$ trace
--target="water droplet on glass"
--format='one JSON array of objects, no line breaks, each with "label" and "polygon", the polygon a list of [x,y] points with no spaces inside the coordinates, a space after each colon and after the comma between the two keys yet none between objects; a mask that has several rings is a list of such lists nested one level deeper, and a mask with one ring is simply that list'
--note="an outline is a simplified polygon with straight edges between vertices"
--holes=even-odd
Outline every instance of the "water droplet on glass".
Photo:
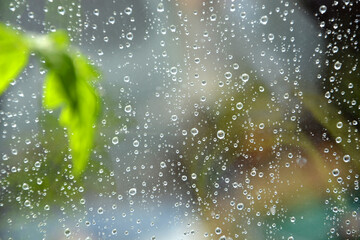
[{"label": "water droplet on glass", "polygon": [[236,107],[239,111],[240,110],[243,108],[243,103],[242,102],[238,102],[236,105]]},{"label": "water droplet on glass", "polygon": [[62,15],[66,14],[65,13],[65,8],[62,6],[58,6],[58,10],[57,8],[59,14]]},{"label": "water droplet on glass", "polygon": [[214,12],[210,17],[210,21],[216,21],[217,17],[217,16]]},{"label": "water droplet on glass", "polygon": [[124,9],[126,10],[124,12],[126,13],[124,14],[131,15],[132,11],[132,8],[128,7]]},{"label": "water droplet on glass", "polygon": [[196,128],[192,128],[191,130],[191,134],[194,136],[196,136],[198,133],[198,129]]},{"label": "water droplet on glass", "polygon": [[340,70],[342,65],[342,63],[338,61],[336,61],[334,65],[334,69],[336,70]]},{"label": "water droplet on glass", "polygon": [[240,210],[242,210],[244,208],[244,204],[242,203],[238,203],[237,205],[237,209]]},{"label": "water droplet on glass", "polygon": [[268,17],[265,15],[260,18],[260,22],[262,25],[266,25],[268,22]]},{"label": "water droplet on glass", "polygon": [[337,169],[333,169],[332,172],[333,176],[335,176],[335,177],[339,175],[340,172],[339,169],[335,168]]},{"label": "water droplet on glass", "polygon": [[109,17],[108,21],[110,24],[114,24],[115,22],[115,17],[111,16],[112,17]]},{"label": "water droplet on glass", "polygon": [[104,211],[102,207],[99,207],[97,211],[98,214],[103,214]]},{"label": "water droplet on glass", "polygon": [[226,72],[224,75],[226,79],[230,79],[232,77],[232,73],[230,72]]},{"label": "water droplet on glass", "polygon": [[164,4],[163,3],[159,3],[157,7],[157,11],[159,12],[163,12],[164,10]]},{"label": "water droplet on glass", "polygon": [[217,133],[217,137],[220,139],[223,139],[225,136],[225,132],[223,130],[219,130]]},{"label": "water droplet on glass", "polygon": [[130,32],[126,34],[126,37],[129,41],[133,40],[133,34],[134,33]]},{"label": "water droplet on glass", "polygon": [[132,109],[131,105],[129,105],[125,106],[125,109],[124,109],[126,113],[130,113]]},{"label": "water droplet on glass", "polygon": [[321,5],[319,8],[319,12],[322,14],[323,14],[327,11],[327,7],[325,5]]},{"label": "water droplet on glass", "polygon": [[247,73],[243,73],[241,76],[241,80],[244,82],[247,82],[249,79],[249,75]]},{"label": "water droplet on glass", "polygon": [[173,67],[170,69],[170,73],[174,75],[177,74],[177,68],[176,67]]},{"label": "water droplet on glass", "polygon": [[116,136],[112,138],[112,143],[115,145],[119,143],[119,140],[117,136]]},{"label": "water droplet on glass", "polygon": [[65,236],[68,237],[71,235],[71,232],[69,228],[66,228],[64,232]]},{"label": "water droplet on glass", "polygon": [[29,190],[29,185],[27,183],[23,183],[22,188],[24,190]]},{"label": "water droplet on glass", "polygon": [[347,163],[347,161],[348,163],[351,159],[350,155],[344,155],[343,160],[343,161]]},{"label": "water droplet on glass", "polygon": [[135,188],[130,188],[129,190],[129,194],[132,196],[136,195],[137,191],[137,189]]},{"label": "water droplet on glass", "polygon": [[136,139],[133,143],[134,148],[135,147],[138,147],[139,145],[139,141],[137,140]]}]

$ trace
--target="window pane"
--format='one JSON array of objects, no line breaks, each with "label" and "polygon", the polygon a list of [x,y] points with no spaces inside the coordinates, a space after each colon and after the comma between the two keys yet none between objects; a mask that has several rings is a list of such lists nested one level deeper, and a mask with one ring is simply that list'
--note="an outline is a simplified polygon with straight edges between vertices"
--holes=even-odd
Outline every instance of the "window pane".
[{"label": "window pane", "polygon": [[[359,139],[360,93],[359,76],[359,0],[328,1],[266,0],[184,1],[108,1],[92,0],[80,1],[2,0],[0,4],[0,22],[21,33],[12,38],[5,37],[5,30],[0,33],[0,84],[4,83],[6,74],[22,62],[21,55],[11,54],[30,43],[29,60],[0,98],[0,239],[289,239],[359,239],[359,214]],[[101,75],[101,81],[87,81],[87,76],[97,76],[90,66],[94,66]],[[100,110],[96,119],[96,95],[92,95],[93,87],[98,94]],[[71,48],[60,34],[61,30],[69,37]],[[59,77],[51,84],[49,79],[52,73]],[[48,109],[49,102],[58,108]],[[89,147],[91,152],[88,158],[86,151]]]}]

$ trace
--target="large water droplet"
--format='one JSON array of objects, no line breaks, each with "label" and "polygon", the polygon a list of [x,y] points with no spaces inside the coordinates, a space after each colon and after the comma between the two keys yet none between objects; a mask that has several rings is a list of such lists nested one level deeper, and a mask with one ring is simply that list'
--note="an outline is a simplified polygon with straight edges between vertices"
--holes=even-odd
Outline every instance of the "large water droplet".
[{"label": "large water droplet", "polygon": [[327,7],[325,5],[321,5],[319,8],[319,12],[322,14],[323,14],[327,11]]},{"label": "large water droplet", "polygon": [[164,12],[164,4],[163,3],[159,3],[157,7],[157,11],[160,12]]},{"label": "large water droplet", "polygon": [[217,137],[220,139],[224,139],[225,136],[225,132],[223,130],[219,130],[217,133]]},{"label": "large water droplet", "polygon": [[129,190],[129,194],[132,196],[136,195],[137,191],[137,189],[135,188],[130,188]]},{"label": "large water droplet", "polygon": [[268,22],[268,17],[265,15],[260,18],[260,22],[262,25],[266,25]]}]

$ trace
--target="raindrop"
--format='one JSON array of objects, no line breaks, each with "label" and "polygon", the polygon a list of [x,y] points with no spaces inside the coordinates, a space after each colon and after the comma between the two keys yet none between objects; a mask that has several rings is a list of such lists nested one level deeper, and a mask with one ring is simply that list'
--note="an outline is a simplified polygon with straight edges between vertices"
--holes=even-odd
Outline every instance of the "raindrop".
[{"label": "raindrop", "polygon": [[343,160],[343,161],[347,163],[347,161],[348,163],[351,159],[350,155],[344,155]]},{"label": "raindrop", "polygon": [[99,207],[97,211],[98,214],[103,214],[104,211],[102,207]]},{"label": "raindrop", "polygon": [[198,133],[198,129],[196,128],[192,128],[191,130],[191,134],[194,136],[196,136]]},{"label": "raindrop", "polygon": [[327,7],[325,5],[321,5],[319,8],[320,13],[323,14],[327,11]]},{"label": "raindrop", "polygon": [[224,139],[225,136],[225,132],[223,130],[219,130],[217,133],[217,137],[220,139]]},{"label": "raindrop", "polygon": [[241,80],[244,82],[247,82],[249,79],[249,75],[247,73],[243,73],[241,76]]},{"label": "raindrop", "polygon": [[134,148],[135,147],[138,147],[139,145],[139,141],[137,140],[136,139],[133,143]]},{"label": "raindrop", "polygon": [[124,14],[131,15],[132,11],[132,8],[128,7],[124,9],[126,10],[124,12],[126,13]]},{"label": "raindrop", "polygon": [[242,203],[238,203],[237,206],[238,211],[239,210],[243,210],[244,206],[244,204]]},{"label": "raindrop", "polygon": [[260,18],[260,22],[262,25],[266,25],[268,22],[268,17],[265,15]]},{"label": "raindrop", "polygon": [[111,16],[112,17],[109,17],[108,21],[110,24],[114,24],[115,22],[115,17]]},{"label": "raindrop", "polygon": [[240,110],[243,108],[243,103],[242,102],[238,102],[236,105],[236,107],[239,111]]},{"label": "raindrop", "polygon": [[212,21],[216,21],[217,17],[217,16],[214,12],[210,17],[211,22]]},{"label": "raindrop", "polygon": [[226,72],[224,75],[226,79],[230,79],[232,77],[232,73],[230,72]]},{"label": "raindrop", "polygon": [[23,183],[22,188],[24,190],[29,190],[29,185],[27,183]]},{"label": "raindrop", "polygon": [[127,105],[127,107],[126,105],[124,109],[126,113],[130,113],[132,110],[132,109],[131,105]]},{"label": "raindrop", "polygon": [[178,118],[177,115],[172,115],[171,118],[172,121],[177,121]]},{"label": "raindrop", "polygon": [[129,190],[129,194],[132,196],[136,195],[137,191],[137,189],[135,188],[130,188]]},{"label": "raindrop", "polygon": [[157,7],[157,11],[160,12],[164,12],[164,4],[163,3],[159,3]]},{"label": "raindrop", "polygon": [[119,143],[119,140],[117,136],[116,136],[112,138],[112,143],[115,145]]},{"label": "raindrop", "polygon": [[64,232],[65,236],[68,237],[71,235],[71,232],[69,228],[66,228]]},{"label": "raindrop", "polygon": [[126,34],[126,37],[129,41],[133,40],[133,34],[134,33],[130,32]]},{"label": "raindrop", "polygon": [[334,69],[336,70],[340,70],[342,65],[342,63],[338,61],[336,61],[334,65]]},{"label": "raindrop", "polygon": [[61,15],[64,15],[65,13],[65,8],[62,6],[58,6],[57,10],[59,11],[57,12]]},{"label": "raindrop", "polygon": [[170,69],[170,73],[174,75],[177,74],[177,68],[176,67],[173,67]]},{"label": "raindrop", "polygon": [[339,169],[335,168],[337,169],[333,169],[332,172],[333,176],[335,176],[335,177],[339,175],[340,172]]}]

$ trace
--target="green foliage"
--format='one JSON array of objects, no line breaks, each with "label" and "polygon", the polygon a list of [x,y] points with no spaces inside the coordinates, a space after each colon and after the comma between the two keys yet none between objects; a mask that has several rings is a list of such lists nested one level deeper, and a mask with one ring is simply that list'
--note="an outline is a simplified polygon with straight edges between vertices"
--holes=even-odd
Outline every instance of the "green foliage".
[{"label": "green foliage", "polygon": [[0,70],[2,73],[0,77],[0,94],[4,92],[12,80],[19,74],[26,64],[31,51],[42,59],[43,65],[48,71],[45,81],[44,99],[43,104],[46,108],[51,109],[61,108],[61,112],[59,121],[61,125],[68,129],[69,144],[73,159],[73,174],[78,177],[86,167],[93,142],[94,128],[99,110],[99,99],[95,89],[91,86],[90,81],[99,78],[99,74],[86,58],[72,49],[69,49],[69,41],[65,32],[58,32],[42,36],[28,36],[19,33],[0,24]]},{"label": "green foliage", "polygon": [[1,74],[0,89],[0,95],[4,92],[13,79],[18,75],[23,68],[27,62],[29,53],[29,50],[26,42],[19,38],[19,35],[15,31],[11,31],[4,26],[0,24],[0,70]]}]

